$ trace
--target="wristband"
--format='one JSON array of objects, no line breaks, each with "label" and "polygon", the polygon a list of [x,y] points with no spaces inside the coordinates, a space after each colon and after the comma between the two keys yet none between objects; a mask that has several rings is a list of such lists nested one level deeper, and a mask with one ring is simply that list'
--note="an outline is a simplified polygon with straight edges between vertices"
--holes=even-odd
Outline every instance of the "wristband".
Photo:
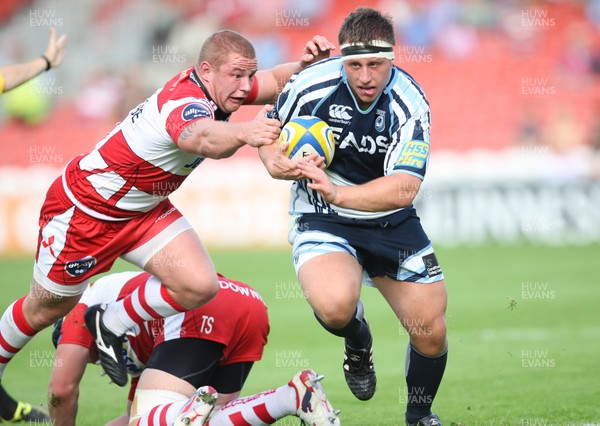
[{"label": "wristband", "polygon": [[47,71],[51,69],[52,68],[50,60],[44,55],[40,55],[42,56],[40,57],[46,61],[46,67],[45,71]]}]

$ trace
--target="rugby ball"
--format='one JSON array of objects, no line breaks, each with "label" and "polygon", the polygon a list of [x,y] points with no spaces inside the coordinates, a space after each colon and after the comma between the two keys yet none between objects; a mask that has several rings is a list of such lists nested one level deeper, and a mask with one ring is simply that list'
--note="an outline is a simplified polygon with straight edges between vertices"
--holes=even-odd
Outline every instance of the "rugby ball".
[{"label": "rugby ball", "polygon": [[293,160],[298,160],[311,154],[315,153],[324,158],[326,167],[329,166],[333,158],[335,149],[335,141],[332,129],[326,122],[319,118],[314,116],[300,116],[292,119],[287,123],[282,128],[279,140],[280,144],[288,144],[286,155]]}]

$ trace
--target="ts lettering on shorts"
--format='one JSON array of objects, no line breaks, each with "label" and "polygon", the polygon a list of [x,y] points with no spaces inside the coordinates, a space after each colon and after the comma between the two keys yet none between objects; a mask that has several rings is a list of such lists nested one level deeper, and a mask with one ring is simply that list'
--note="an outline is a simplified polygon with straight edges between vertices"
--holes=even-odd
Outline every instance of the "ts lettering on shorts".
[{"label": "ts lettering on shorts", "polygon": [[424,264],[425,267],[429,276],[432,277],[439,275],[442,272],[437,259],[434,252],[429,254],[422,257]]},{"label": "ts lettering on shorts", "polygon": [[97,261],[94,257],[89,256],[78,260],[66,262],[65,269],[68,274],[74,277],[77,277],[89,271],[92,267],[96,265]]}]

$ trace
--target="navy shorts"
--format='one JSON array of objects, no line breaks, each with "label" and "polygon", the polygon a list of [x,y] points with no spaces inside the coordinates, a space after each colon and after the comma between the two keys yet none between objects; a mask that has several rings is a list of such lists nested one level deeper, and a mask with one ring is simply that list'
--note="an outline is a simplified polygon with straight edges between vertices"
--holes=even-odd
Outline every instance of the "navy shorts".
[{"label": "navy shorts", "polygon": [[293,259],[297,274],[303,263],[318,255],[336,252],[346,252],[355,257],[365,272],[365,284],[372,285],[370,277],[387,276],[399,281],[426,283],[436,282],[445,279],[430,241],[422,227],[414,208],[407,208],[379,219],[358,219],[348,218],[337,215],[315,214],[305,214],[294,217],[290,234],[290,241],[293,245]]}]

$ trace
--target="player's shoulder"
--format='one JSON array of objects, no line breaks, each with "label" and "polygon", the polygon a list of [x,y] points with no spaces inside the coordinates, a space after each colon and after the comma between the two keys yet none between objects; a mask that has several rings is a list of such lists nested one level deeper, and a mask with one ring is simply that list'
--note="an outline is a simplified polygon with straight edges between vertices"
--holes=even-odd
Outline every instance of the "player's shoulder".
[{"label": "player's shoulder", "polygon": [[393,67],[393,73],[387,87],[387,91],[390,95],[393,101],[402,104],[410,105],[413,109],[424,110],[429,110],[429,103],[425,92],[419,83],[406,71],[395,65]]},{"label": "player's shoulder", "polygon": [[193,81],[194,76],[193,74],[194,68],[190,67],[170,79],[157,93],[157,102],[159,110],[169,101],[186,100],[202,100],[208,102],[206,94],[198,84]]},{"label": "player's shoulder", "polygon": [[334,85],[337,84],[342,77],[343,73],[343,64],[342,59],[339,55],[335,57],[327,58],[308,66],[298,73],[293,76],[291,80],[297,87],[298,85],[307,87],[314,86]]}]

